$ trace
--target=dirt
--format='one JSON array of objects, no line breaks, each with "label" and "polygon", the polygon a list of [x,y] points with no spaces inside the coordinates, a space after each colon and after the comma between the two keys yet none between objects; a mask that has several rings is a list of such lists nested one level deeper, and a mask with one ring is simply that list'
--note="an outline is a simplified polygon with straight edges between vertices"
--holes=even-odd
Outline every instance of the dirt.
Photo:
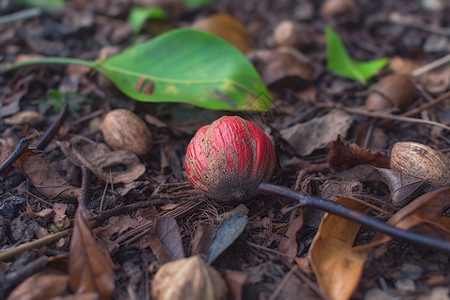
[{"label": "dirt", "polygon": [[[94,245],[96,255],[111,257],[111,267],[98,267],[102,272],[113,271],[112,296],[100,288],[94,291],[106,299],[149,299],[152,279],[165,262],[197,254],[206,258],[216,228],[233,212],[247,216],[242,233],[211,263],[229,287],[228,299],[328,299],[313,270],[308,254],[324,213],[311,209],[293,208],[294,201],[263,193],[239,203],[215,203],[192,187],[187,178],[184,162],[187,145],[197,129],[226,114],[237,114],[258,124],[272,138],[278,161],[276,170],[269,182],[330,200],[342,195],[356,198],[371,205],[369,216],[385,222],[405,205],[404,197],[413,200],[437,188],[421,181],[420,192],[401,190],[399,204],[390,203],[392,185],[373,177],[374,169],[351,169],[352,165],[339,161],[342,168],[330,167],[330,145],[338,139],[337,127],[345,143],[353,143],[380,155],[383,164],[369,163],[379,168],[390,169],[386,164],[392,144],[401,141],[417,141],[449,155],[450,131],[435,124],[450,125],[450,77],[448,62],[414,77],[415,99],[404,108],[385,111],[382,117],[373,112],[359,113],[351,108],[362,108],[375,83],[393,72],[411,74],[411,70],[434,62],[450,53],[450,5],[444,1],[349,1],[355,6],[342,14],[324,17],[322,1],[250,1],[220,0],[209,6],[189,10],[175,1],[160,1],[168,14],[168,20],[153,20],[146,23],[139,35],[134,36],[126,18],[131,8],[159,1],[78,1],[68,1],[61,14],[47,14],[2,25],[0,32],[0,58],[3,63],[35,55],[72,57],[94,60],[118,53],[133,43],[144,41],[170,29],[189,26],[195,21],[217,13],[228,13],[243,25],[249,38],[247,55],[264,79],[274,100],[274,107],[265,113],[210,111],[185,104],[136,102],[119,91],[109,79],[82,66],[46,65],[29,66],[0,73],[1,124],[0,161],[4,163],[23,137],[29,140],[30,149],[0,178],[0,252],[13,251],[14,255],[0,261],[0,299],[14,292],[28,291],[45,289],[34,283],[27,287],[18,285],[44,269],[60,281],[45,286],[57,296],[66,297],[71,294],[88,297],[75,283],[91,280],[70,278],[74,273],[73,257],[81,258],[74,247],[74,232],[85,225],[86,239],[76,237],[77,246]],[[369,251],[360,276],[355,275],[356,285],[349,297],[357,299],[450,299],[450,253],[411,244],[394,239]],[[115,107],[134,111],[147,125],[154,137],[150,152],[137,158],[123,153],[117,158],[105,149],[101,128],[103,117]],[[351,57],[361,62],[383,57],[391,57],[391,64],[369,79],[366,85],[342,77],[326,68],[325,25],[331,25],[341,37]],[[270,65],[270,55],[257,51],[277,49],[272,33],[282,20],[291,20],[299,24],[305,42],[298,49],[302,57],[299,64],[296,54],[281,65]],[[441,229],[431,226],[415,227],[421,234],[449,242],[448,202],[443,201],[433,216],[445,220]],[[46,131],[56,122],[65,102],[70,103],[69,115],[47,145],[41,149],[33,149]],[[362,226],[352,246],[367,244],[374,240],[374,232]],[[60,238],[14,253],[19,245],[47,237],[52,233],[60,233]],[[0,19],[26,8],[4,0],[0,5]],[[115,174],[126,176],[128,182],[104,183]],[[301,123],[301,132],[311,132],[311,136],[299,137],[291,127]],[[401,115],[432,122],[427,124],[396,118]],[[85,181],[80,165],[89,165],[89,181]],[[86,206],[87,217],[80,217],[80,204]],[[25,111],[39,112],[20,116]]]}]

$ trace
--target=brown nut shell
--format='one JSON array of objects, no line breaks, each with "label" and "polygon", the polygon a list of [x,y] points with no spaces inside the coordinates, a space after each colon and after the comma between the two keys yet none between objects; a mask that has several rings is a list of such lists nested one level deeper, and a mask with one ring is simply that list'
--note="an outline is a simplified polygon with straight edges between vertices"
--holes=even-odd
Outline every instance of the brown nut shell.
[{"label": "brown nut shell", "polygon": [[401,173],[415,177],[428,182],[435,186],[445,187],[446,186],[450,186],[450,159],[446,157],[443,153],[420,143],[412,142],[399,142],[393,145],[391,152],[391,169],[392,169]]},{"label": "brown nut shell", "polygon": [[136,115],[130,111],[125,109],[116,109],[111,111],[105,116],[102,127],[102,133],[107,144],[114,150],[123,150],[134,153],[137,155],[143,155],[150,151],[153,141],[152,135],[146,123]]},{"label": "brown nut shell", "polygon": [[391,74],[381,79],[372,89],[365,103],[366,108],[370,110],[386,110],[394,108],[403,109],[410,105],[416,96],[416,90],[409,76],[400,74]]},{"label": "brown nut shell", "polygon": [[279,46],[291,47],[296,48],[300,48],[302,45],[302,33],[299,26],[296,22],[288,20],[284,20],[277,25],[274,31],[273,35],[275,43]]}]

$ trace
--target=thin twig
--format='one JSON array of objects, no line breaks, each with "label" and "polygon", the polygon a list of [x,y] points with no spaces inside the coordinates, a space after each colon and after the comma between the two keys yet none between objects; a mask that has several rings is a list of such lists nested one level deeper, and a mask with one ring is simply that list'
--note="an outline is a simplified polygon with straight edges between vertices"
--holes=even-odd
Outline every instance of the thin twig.
[{"label": "thin twig", "polygon": [[268,184],[261,184],[258,189],[263,192],[288,198],[297,201],[302,206],[308,206],[336,215],[359,223],[375,231],[381,232],[399,240],[401,240],[413,244],[427,247],[445,252],[450,254],[450,242],[445,241],[419,234],[410,231],[402,230],[377,220],[333,202],[308,195],[302,194],[288,188],[280,186]]},{"label": "thin twig", "polygon": [[421,124],[434,126],[442,128],[450,131],[450,127],[440,123],[432,121],[402,116],[382,112],[374,111],[367,111],[369,110],[353,107],[348,107],[338,104],[328,104],[322,103],[317,105],[321,107],[334,108],[342,109],[347,112],[355,114],[362,115],[375,118],[386,119],[405,122]]},{"label": "thin twig", "polygon": [[88,196],[89,176],[89,172],[86,166],[82,165],[84,166],[81,166],[82,175],[81,192],[80,197],[79,195],[78,200],[80,208],[86,211],[87,209]]},{"label": "thin twig", "polygon": [[32,18],[40,16],[42,14],[42,10],[39,8],[29,8],[31,9],[26,9],[0,17],[0,25],[3,25],[19,21],[21,21]]},{"label": "thin twig", "polygon": [[288,281],[298,267],[297,265],[293,265],[290,270],[284,277],[278,285],[271,295],[268,300],[275,300],[279,295],[288,282]]},{"label": "thin twig", "polygon": [[63,109],[57,119],[48,129],[40,140],[35,147],[35,148],[39,150],[43,150],[50,142],[54,137],[64,123],[65,121],[69,116],[69,107],[68,103],[66,103],[63,108]]},{"label": "thin twig", "polygon": [[[13,272],[6,274],[0,275],[0,298],[5,300],[9,291],[16,286],[21,283],[27,278],[32,275],[41,270],[48,264],[49,260],[48,256],[42,256]],[[18,298],[24,298],[19,296]]]},{"label": "thin twig", "polygon": [[23,138],[19,142],[15,149],[9,157],[1,164],[0,169],[0,175],[1,175],[8,172],[16,160],[24,153],[28,150],[29,141],[28,140]]},{"label": "thin twig", "polygon": [[450,98],[450,91],[438,97],[431,101],[424,104],[401,115],[401,116],[406,117],[410,117],[419,113],[422,111],[427,109],[440,103],[449,98]]},{"label": "thin twig", "polygon": [[16,247],[0,252],[0,261],[8,259],[18,255],[26,251],[31,250],[58,240],[59,239],[66,236],[70,233],[71,229],[68,229],[63,231],[53,234],[47,236],[33,241],[24,243]]},{"label": "thin twig", "polygon": [[162,204],[167,202],[167,200],[163,199],[157,199],[153,200],[145,201],[142,202],[134,203],[127,205],[118,206],[108,210],[103,211],[98,215],[91,219],[97,222],[101,222],[115,215],[117,215],[125,212],[134,211],[141,208],[145,208],[153,205],[157,205]]},{"label": "thin twig", "polygon": [[411,76],[416,77],[418,77],[434,69],[446,64],[450,62],[450,54],[447,55],[430,63],[415,70],[411,73]]}]

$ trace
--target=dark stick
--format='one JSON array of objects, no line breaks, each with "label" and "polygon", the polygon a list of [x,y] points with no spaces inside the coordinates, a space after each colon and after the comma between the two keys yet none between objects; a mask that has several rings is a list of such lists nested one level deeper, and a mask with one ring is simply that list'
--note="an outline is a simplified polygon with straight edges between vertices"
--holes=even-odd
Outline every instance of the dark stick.
[{"label": "dark stick", "polygon": [[78,200],[81,208],[86,211],[87,204],[88,198],[88,194],[89,194],[88,190],[89,182],[89,172],[87,167],[83,165],[84,166],[81,166],[82,175],[81,192],[81,193]]},{"label": "dark stick", "polygon": [[12,154],[7,158],[5,162],[1,164],[0,169],[0,174],[7,173],[17,159],[28,149],[29,141],[26,139],[22,138],[19,142]]},{"label": "dark stick", "polygon": [[48,256],[42,256],[22,267],[16,271],[5,275],[0,275],[0,298],[5,299],[7,295],[11,290],[12,288],[16,286],[22,282],[27,278],[32,275],[41,270],[47,265],[48,261]]},{"label": "dark stick", "polygon": [[359,223],[375,231],[381,232],[400,240],[414,244],[428,247],[445,252],[450,253],[450,243],[445,241],[418,234],[410,231],[402,230],[375,219],[369,217],[365,215],[347,208],[339,204],[312,196],[302,194],[288,188],[269,184],[261,184],[258,189],[263,192],[284,197],[298,201],[301,206],[308,206],[336,215]]},{"label": "dark stick", "polygon": [[35,147],[35,148],[39,150],[43,150],[50,142],[57,133],[66,120],[69,116],[69,105],[70,104],[66,103],[63,108],[63,109],[57,119],[47,130]]}]

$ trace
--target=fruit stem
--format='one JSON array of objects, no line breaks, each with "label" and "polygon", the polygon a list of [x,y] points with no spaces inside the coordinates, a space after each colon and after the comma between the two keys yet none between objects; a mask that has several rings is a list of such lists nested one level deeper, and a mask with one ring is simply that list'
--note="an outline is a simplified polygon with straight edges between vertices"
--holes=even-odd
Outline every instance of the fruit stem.
[{"label": "fruit stem", "polygon": [[299,202],[297,206],[308,206],[357,222],[375,231],[378,231],[400,240],[414,244],[428,247],[448,253],[450,253],[450,243],[445,241],[426,236],[394,227],[376,219],[371,218],[365,215],[333,202],[300,193],[285,187],[264,183],[259,185],[258,191],[270,194],[285,197]]},{"label": "fruit stem", "polygon": [[57,57],[44,57],[40,58],[35,58],[18,62],[12,63],[9,64],[9,66],[8,70],[25,66],[29,65],[42,64],[73,64],[86,66],[92,68],[96,67],[95,66],[96,62],[80,59],[75,58]]}]

